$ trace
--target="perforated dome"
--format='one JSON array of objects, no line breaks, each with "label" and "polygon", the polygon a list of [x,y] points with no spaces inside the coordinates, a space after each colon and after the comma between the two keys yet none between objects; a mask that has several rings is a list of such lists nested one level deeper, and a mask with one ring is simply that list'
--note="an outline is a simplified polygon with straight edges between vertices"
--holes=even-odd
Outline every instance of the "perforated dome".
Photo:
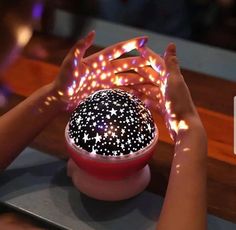
[{"label": "perforated dome", "polygon": [[105,156],[120,156],[134,153],[148,146],[153,140],[157,131],[155,127],[153,119],[149,110],[145,106],[143,102],[135,96],[120,89],[109,89],[107,90],[100,90],[91,95],[79,104],[72,114],[69,123],[68,135],[71,141],[79,148],[81,148],[92,154],[97,154]]}]

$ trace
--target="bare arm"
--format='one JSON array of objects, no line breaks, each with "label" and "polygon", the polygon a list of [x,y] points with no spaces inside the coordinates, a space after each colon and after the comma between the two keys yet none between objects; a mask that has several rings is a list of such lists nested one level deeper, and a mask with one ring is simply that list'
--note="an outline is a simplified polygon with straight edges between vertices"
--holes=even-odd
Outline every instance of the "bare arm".
[{"label": "bare arm", "polygon": [[158,230],[166,229],[185,230],[202,230],[206,229],[206,169],[207,147],[207,141],[206,134],[191,98],[188,88],[184,81],[183,77],[180,71],[176,55],[176,47],[172,44],[167,47],[166,53],[164,58],[167,72],[169,74],[165,94],[165,100],[170,102],[170,107],[169,111],[166,111],[165,118],[175,142],[175,148],[174,157],[172,163],[168,186],[163,206],[158,224]]},{"label": "bare arm", "polygon": [[5,114],[0,118],[0,171],[4,170],[14,159],[31,141],[42,130],[62,109],[62,104],[57,98],[56,90],[55,92],[52,83],[41,88],[34,93],[27,99]]},{"label": "bare arm", "polygon": [[196,230],[202,230],[206,229],[206,166],[207,144],[204,130],[196,117],[191,117],[188,122],[189,128],[190,129],[182,131],[177,135],[176,140],[174,157],[172,163],[168,186],[163,206],[158,224],[158,230],[179,229],[183,230],[187,229]]},{"label": "bare arm", "polygon": [[[202,124],[192,100],[187,86],[181,73],[176,56],[176,49],[174,44],[169,44],[163,59],[148,48],[146,47],[141,49],[141,55],[149,61],[153,69],[149,68],[144,68],[145,72],[141,72],[148,77],[154,83],[145,86],[145,94],[149,97],[150,105],[154,110],[156,106],[165,119],[166,124],[175,143],[175,150],[166,194],[163,206],[157,226],[157,230],[202,230],[206,229],[206,169],[207,147],[207,138]],[[137,89],[142,91],[142,86]]]},{"label": "bare arm", "polygon": [[[76,107],[80,100],[95,91],[101,88],[105,88],[114,86],[115,79],[119,73],[116,69],[111,63],[112,60],[117,58],[123,54],[143,45],[147,42],[147,37],[140,37],[118,43],[86,58],[83,57],[88,47],[93,43],[95,32],[90,32],[85,39],[80,40],[72,49],[66,57],[62,64],[58,77],[50,84],[41,88],[24,101],[0,118],[0,171],[4,170],[46,125],[60,112],[69,108],[71,110]],[[135,64],[138,66],[142,64],[141,62]],[[133,67],[127,65],[127,69]]]}]

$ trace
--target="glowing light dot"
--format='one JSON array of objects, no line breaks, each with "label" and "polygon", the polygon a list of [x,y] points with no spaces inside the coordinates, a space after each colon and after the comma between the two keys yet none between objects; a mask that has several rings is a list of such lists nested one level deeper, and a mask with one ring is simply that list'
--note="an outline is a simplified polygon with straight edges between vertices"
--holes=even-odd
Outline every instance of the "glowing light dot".
[{"label": "glowing light dot", "polygon": [[97,62],[95,62],[92,64],[93,68],[97,68],[98,66]]},{"label": "glowing light dot", "polygon": [[77,59],[74,59],[74,64],[77,68],[78,63]]},{"label": "glowing light dot", "polygon": [[124,44],[122,48],[127,52],[129,52],[134,49],[137,48],[137,44],[136,41],[132,41],[126,44]]},{"label": "glowing light dot", "polygon": [[103,61],[104,57],[102,54],[100,55],[99,56],[99,61]]},{"label": "glowing light dot", "polygon": [[77,77],[79,76],[79,74],[77,70],[74,72],[74,76]]},{"label": "glowing light dot", "polygon": [[183,151],[185,152],[190,150],[190,148],[184,148]]},{"label": "glowing light dot", "polygon": [[61,97],[62,96],[65,94],[61,91],[58,91],[58,93]]},{"label": "glowing light dot", "polygon": [[113,56],[114,58],[118,58],[121,54],[121,52],[120,51],[116,51]]},{"label": "glowing light dot", "polygon": [[124,63],[123,66],[123,68],[126,68],[124,69],[128,68],[128,64],[126,63]]},{"label": "glowing light dot", "polygon": [[79,54],[80,56],[80,51],[81,50],[77,49],[75,51],[75,55],[77,58]]},{"label": "glowing light dot", "polygon": [[144,80],[144,78],[142,77],[138,79],[140,80],[138,81],[143,82]]},{"label": "glowing light dot", "polygon": [[16,39],[17,45],[21,47],[27,44],[27,43],[31,37],[32,36],[32,32],[30,27],[26,26],[22,26],[18,27],[18,28],[16,32]]},{"label": "glowing light dot", "polygon": [[91,85],[93,88],[96,87],[97,84],[96,81],[93,81]]},{"label": "glowing light dot", "polygon": [[102,64],[103,67],[106,66],[106,61],[103,61]]},{"label": "glowing light dot", "polygon": [[184,120],[181,120],[178,125],[178,129],[181,130],[187,130],[188,128],[188,126]]},{"label": "glowing light dot", "polygon": [[107,76],[104,72],[101,76],[102,81],[103,80],[106,79]]},{"label": "glowing light dot", "polygon": [[153,81],[154,81],[154,79],[153,75],[150,74],[149,77],[150,80]]},{"label": "glowing light dot", "polygon": [[68,90],[68,95],[71,96],[74,94],[74,90],[73,87],[69,87]]},{"label": "glowing light dot", "polygon": [[167,71],[163,70],[159,72],[161,73],[160,74],[162,77],[165,76],[166,72]]},{"label": "glowing light dot", "polygon": [[171,103],[170,101],[166,101],[165,103],[166,111],[169,113],[171,113],[171,107],[170,109]]},{"label": "glowing light dot", "polygon": [[95,72],[98,74],[102,73],[101,72],[101,70],[99,69]]},{"label": "glowing light dot", "polygon": [[117,85],[122,85],[122,78],[116,77],[115,82],[113,82]]}]

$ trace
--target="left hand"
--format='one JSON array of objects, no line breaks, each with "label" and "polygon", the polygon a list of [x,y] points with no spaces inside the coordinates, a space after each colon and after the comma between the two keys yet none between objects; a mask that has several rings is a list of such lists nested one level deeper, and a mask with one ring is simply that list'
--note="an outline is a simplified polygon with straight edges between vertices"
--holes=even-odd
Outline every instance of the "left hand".
[{"label": "left hand", "polygon": [[143,77],[140,81],[140,75],[129,73],[120,73],[124,71],[128,71],[145,65],[147,61],[141,57],[132,57],[115,60],[122,55],[131,51],[131,50],[140,48],[146,43],[147,39],[146,37],[140,37],[115,44],[100,51],[84,59],[84,55],[87,49],[92,45],[95,34],[94,32],[90,32],[85,39],[80,40],[65,58],[60,69],[60,72],[53,84],[55,90],[57,94],[57,99],[63,102],[66,108],[71,110],[75,108],[81,100],[90,94],[100,89],[111,88],[132,83],[133,84],[144,80]]}]

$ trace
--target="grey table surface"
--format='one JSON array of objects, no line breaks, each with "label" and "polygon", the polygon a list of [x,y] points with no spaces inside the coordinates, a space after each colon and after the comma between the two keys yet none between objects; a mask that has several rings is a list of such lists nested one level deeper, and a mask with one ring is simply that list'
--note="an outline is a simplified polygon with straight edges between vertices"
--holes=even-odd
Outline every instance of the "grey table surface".
[{"label": "grey table surface", "polygon": [[[89,230],[94,229],[98,230],[113,229],[148,230],[155,229],[156,224],[163,202],[163,198],[155,194],[145,191],[138,196],[126,201],[116,202],[105,202],[92,199],[82,194],[74,188],[70,180],[66,175],[66,162],[47,155],[31,148],[26,148],[8,169],[0,175],[0,201],[19,210],[38,217],[45,221],[53,223],[64,229],[78,229]],[[236,224],[224,220],[208,214],[208,229],[213,230],[230,230],[236,229]]]}]

